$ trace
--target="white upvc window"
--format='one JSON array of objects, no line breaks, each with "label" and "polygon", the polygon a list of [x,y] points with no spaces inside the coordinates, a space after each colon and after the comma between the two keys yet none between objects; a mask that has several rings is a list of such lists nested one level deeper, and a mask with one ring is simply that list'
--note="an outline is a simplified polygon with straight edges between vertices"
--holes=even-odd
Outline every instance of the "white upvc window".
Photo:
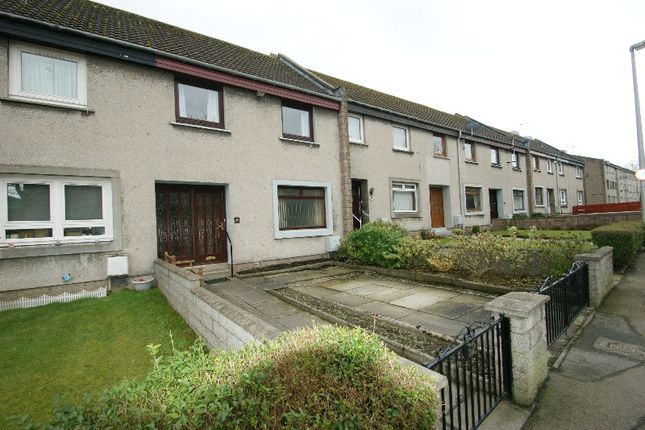
[{"label": "white upvc window", "polygon": [[535,205],[538,207],[544,207],[544,188],[536,185],[535,190]]},{"label": "white upvc window", "polygon": [[42,245],[47,244],[109,241],[113,240],[112,209],[112,193],[110,180],[94,178],[41,177],[37,176],[20,177],[7,176],[0,178],[0,246]]},{"label": "white upvc window", "polygon": [[30,44],[11,42],[9,52],[9,97],[13,99],[53,104],[72,107],[87,107],[87,67],[85,58],[81,55]]},{"label": "white upvc window", "polygon": [[417,213],[417,183],[393,182],[392,185],[392,209],[393,213]]},{"label": "white upvc window", "polygon": [[577,204],[579,205],[583,205],[584,203],[584,195],[583,191],[577,191]]},{"label": "white upvc window", "polygon": [[577,166],[576,167],[576,178],[580,179],[581,178],[583,177],[583,169],[581,167]]},{"label": "white upvc window", "polygon": [[552,160],[547,160],[546,163],[546,169],[548,173],[553,173],[553,164]]},{"label": "white upvc window", "polygon": [[478,213],[483,210],[482,203],[482,187],[478,186],[464,186],[465,194],[466,212],[473,213]]},{"label": "white upvc window", "polygon": [[567,206],[567,190],[560,190],[559,192],[560,202],[560,206]]},{"label": "white upvc window", "polygon": [[500,160],[500,153],[498,148],[492,148],[490,149],[491,153],[491,165],[495,166],[499,166],[501,165]]},{"label": "white upvc window", "polygon": [[557,162],[557,170],[559,175],[564,176],[564,166],[562,162]]},{"label": "white upvc window", "polygon": [[476,156],[475,151],[474,144],[470,142],[464,142],[463,146],[464,150],[464,157],[465,161],[474,162],[476,162]]},{"label": "white upvc window", "polygon": [[398,150],[409,151],[409,147],[408,130],[405,128],[393,126],[392,131],[393,129],[393,148]]},{"label": "white upvc window", "polygon": [[348,115],[348,127],[349,141],[354,143],[364,144],[364,137],[363,118],[359,116]]},{"label": "white upvc window", "polygon": [[520,189],[514,189],[512,190],[513,198],[513,210],[517,212],[520,211],[525,211],[525,207],[524,190]]},{"label": "white upvc window", "polygon": [[279,239],[320,236],[325,236],[333,234],[332,190],[330,182],[307,181],[273,180],[274,238]]},{"label": "white upvc window", "polygon": [[516,152],[512,152],[511,161],[513,170],[514,169],[518,169],[520,168],[519,163],[519,156]]}]

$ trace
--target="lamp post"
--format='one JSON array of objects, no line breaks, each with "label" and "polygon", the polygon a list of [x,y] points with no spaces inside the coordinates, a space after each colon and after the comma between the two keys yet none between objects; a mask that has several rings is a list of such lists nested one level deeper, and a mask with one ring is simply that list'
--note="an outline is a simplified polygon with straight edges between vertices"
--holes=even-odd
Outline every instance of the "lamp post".
[{"label": "lamp post", "polygon": [[640,191],[641,219],[645,224],[645,177],[642,172],[645,168],[645,156],[643,148],[643,140],[642,125],[640,107],[638,86],[636,69],[635,52],[645,47],[645,40],[630,47],[634,92],[637,133],[637,137],[639,161],[639,170],[637,173],[637,178],[639,179]]}]

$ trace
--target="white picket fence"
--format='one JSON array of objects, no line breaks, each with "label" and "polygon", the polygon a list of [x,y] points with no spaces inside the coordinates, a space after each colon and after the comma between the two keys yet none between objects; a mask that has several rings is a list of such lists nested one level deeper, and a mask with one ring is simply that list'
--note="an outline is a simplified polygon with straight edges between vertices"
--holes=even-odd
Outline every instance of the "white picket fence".
[{"label": "white picket fence", "polygon": [[22,297],[19,299],[11,301],[0,301],[0,311],[8,310],[11,309],[36,307],[53,303],[65,303],[85,298],[99,298],[107,296],[107,287],[101,287],[92,291],[81,290],[81,291],[74,293],[65,292],[59,295],[45,295],[38,297],[30,298]]}]

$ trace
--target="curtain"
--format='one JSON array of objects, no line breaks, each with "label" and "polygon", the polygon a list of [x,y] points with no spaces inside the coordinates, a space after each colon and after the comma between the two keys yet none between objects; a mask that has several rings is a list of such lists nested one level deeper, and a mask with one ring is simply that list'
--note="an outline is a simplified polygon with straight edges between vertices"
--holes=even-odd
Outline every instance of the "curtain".
[{"label": "curtain", "polygon": [[394,211],[414,211],[415,209],[414,193],[407,191],[401,191],[393,190],[393,199]]},{"label": "curtain", "polygon": [[21,79],[22,91],[51,95],[59,97],[72,98],[77,98],[77,62],[56,59],[33,54],[26,52],[22,52]]},{"label": "curtain", "polygon": [[309,120],[309,112],[307,111],[299,111],[300,117],[300,127],[301,131],[300,135],[303,136],[309,137],[310,135]]},{"label": "curtain", "polygon": [[186,90],[187,86],[182,84],[178,84],[178,93],[179,113],[180,117],[188,117],[186,103]]},{"label": "curtain", "polygon": [[288,198],[284,197],[279,199],[279,226],[280,230],[316,227],[323,227],[326,225],[325,221],[324,198],[318,199],[306,199]]},{"label": "curtain", "polygon": [[206,110],[206,117],[209,122],[219,123],[219,101],[218,92],[211,90],[205,90],[207,99]]}]

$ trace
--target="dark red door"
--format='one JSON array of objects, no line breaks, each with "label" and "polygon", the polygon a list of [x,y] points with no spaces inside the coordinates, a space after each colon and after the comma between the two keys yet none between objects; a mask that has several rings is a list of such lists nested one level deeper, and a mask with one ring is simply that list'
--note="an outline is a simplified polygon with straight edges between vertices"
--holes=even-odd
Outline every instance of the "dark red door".
[{"label": "dark red door", "polygon": [[156,184],[157,237],[158,257],[162,259],[165,251],[179,260],[194,260],[194,264],[214,263],[227,261],[225,209],[225,188],[220,186],[197,186],[166,184]]}]

